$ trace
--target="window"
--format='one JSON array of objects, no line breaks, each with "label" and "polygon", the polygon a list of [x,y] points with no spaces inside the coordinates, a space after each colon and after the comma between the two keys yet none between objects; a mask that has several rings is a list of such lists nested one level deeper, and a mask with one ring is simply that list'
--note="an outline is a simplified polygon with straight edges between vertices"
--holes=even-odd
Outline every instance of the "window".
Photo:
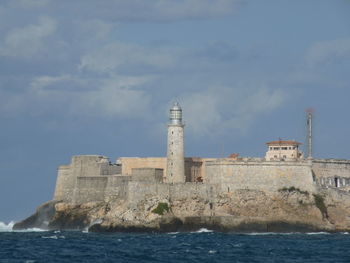
[{"label": "window", "polygon": [[334,179],[335,187],[339,187],[339,178],[335,177]]},{"label": "window", "polygon": [[287,158],[287,156],[285,155],[283,155],[283,158]]}]

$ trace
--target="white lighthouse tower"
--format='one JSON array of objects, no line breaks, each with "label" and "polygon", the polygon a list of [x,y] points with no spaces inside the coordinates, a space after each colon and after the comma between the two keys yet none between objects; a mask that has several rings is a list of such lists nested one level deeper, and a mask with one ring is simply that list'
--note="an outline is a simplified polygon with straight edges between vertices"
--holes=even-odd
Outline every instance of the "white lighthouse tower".
[{"label": "white lighthouse tower", "polygon": [[170,116],[168,126],[167,156],[167,170],[166,181],[170,183],[181,183],[185,182],[184,153],[184,125],[182,122],[182,110],[179,104],[176,102],[170,110]]}]

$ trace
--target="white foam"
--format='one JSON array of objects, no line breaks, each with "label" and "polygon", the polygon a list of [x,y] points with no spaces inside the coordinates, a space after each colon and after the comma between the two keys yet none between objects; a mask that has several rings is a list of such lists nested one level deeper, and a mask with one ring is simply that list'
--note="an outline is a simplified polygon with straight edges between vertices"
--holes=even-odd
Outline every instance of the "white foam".
[{"label": "white foam", "polygon": [[327,234],[327,235],[331,233],[325,232],[310,232],[305,234],[310,235],[322,235]]},{"label": "white foam", "polygon": [[179,234],[179,232],[169,232],[166,234],[173,235]]},{"label": "white foam", "polygon": [[22,230],[13,230],[13,227],[15,223],[16,222],[12,221],[11,222],[7,224],[3,222],[0,221],[0,232],[39,232],[48,231],[43,229],[37,228],[30,228]]},{"label": "white foam", "polygon": [[43,236],[40,238],[47,239],[58,239],[58,236],[57,235],[53,235],[51,236]]},{"label": "white foam", "polygon": [[299,234],[301,233],[295,232],[284,233],[270,232],[253,232],[251,233],[242,233],[245,235],[261,236],[268,235],[290,235]]},{"label": "white foam", "polygon": [[263,232],[259,233],[257,232],[254,232],[250,233],[243,233],[246,235],[260,236],[260,235],[264,236],[262,235],[300,235],[304,234],[309,235],[326,235],[331,233],[325,232],[307,232],[309,233],[293,232],[282,233],[274,232]]},{"label": "white foam", "polygon": [[197,231],[191,233],[209,233],[213,232],[213,230],[209,230],[205,228],[202,228]]},{"label": "white foam", "polygon": [[14,223],[12,220],[11,222],[7,224],[3,222],[0,221],[0,232],[11,232],[14,224]]}]

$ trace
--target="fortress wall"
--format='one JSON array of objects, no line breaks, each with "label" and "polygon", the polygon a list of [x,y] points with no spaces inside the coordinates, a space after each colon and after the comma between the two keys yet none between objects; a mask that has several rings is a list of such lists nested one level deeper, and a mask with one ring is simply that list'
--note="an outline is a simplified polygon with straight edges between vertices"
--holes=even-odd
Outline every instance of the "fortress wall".
[{"label": "fortress wall", "polygon": [[92,176],[92,177],[100,175],[108,175],[109,173],[109,163],[108,158],[103,156],[97,155],[82,155],[80,156],[73,156],[71,164],[74,176],[78,177],[85,176]]},{"label": "fortress wall", "polygon": [[163,182],[163,169],[155,168],[133,168],[132,171],[132,180],[135,181],[139,181],[158,182]]},{"label": "fortress wall", "polygon": [[55,191],[53,199],[56,200],[60,200],[69,202],[72,201],[76,180],[76,179],[71,173],[71,167],[69,166],[60,166],[58,169],[58,173],[56,181]]},{"label": "fortress wall", "polygon": [[200,183],[188,183],[182,184],[178,183],[180,184],[173,184],[169,186],[170,199],[173,200],[191,199],[195,198],[208,200],[212,198],[212,197],[216,191],[216,187],[214,190],[214,186],[206,184]]},{"label": "fortress wall", "polygon": [[80,204],[78,203],[83,203],[93,201],[104,201],[105,196],[105,192],[108,180],[108,176],[101,176],[95,177],[89,176],[91,177],[77,177],[77,185],[75,191],[75,195],[74,202]]},{"label": "fortress wall", "polygon": [[109,165],[108,168],[108,175],[121,175],[122,171],[121,165],[117,165],[113,164],[115,165]]},{"label": "fortress wall", "polygon": [[122,175],[115,176],[111,175],[113,176],[108,176],[108,180],[105,192],[105,200],[107,201],[110,199],[117,198],[125,200],[127,198],[128,184],[130,182],[131,178],[130,176],[120,176]]},{"label": "fortress wall", "polygon": [[166,172],[167,160],[165,157],[151,157],[147,158],[131,157],[123,157],[119,159],[121,163],[122,167],[121,172],[124,175],[132,175],[132,169],[135,168],[156,168],[163,169],[165,175]]},{"label": "fortress wall", "polygon": [[[121,169],[121,174],[126,175],[132,175],[132,168],[154,168],[163,169],[163,180],[165,183],[166,179],[167,157],[151,157],[147,158],[131,157],[123,157],[119,159],[121,163],[122,168]],[[204,163],[208,160],[213,160],[213,158],[205,158],[189,157],[185,157],[185,172],[186,182],[195,182],[199,181],[204,180],[205,176],[205,167]]]},{"label": "fortress wall", "polygon": [[[127,189],[128,199],[129,205],[132,207],[136,207],[138,203],[154,196],[158,196],[160,198],[166,198],[167,189],[167,184],[152,183],[144,181],[130,181],[128,184],[128,191]],[[163,188],[162,190],[158,191],[158,188]]]},{"label": "fortress wall", "polygon": [[312,161],[312,169],[317,182],[319,186],[324,187],[333,187],[350,188],[350,161],[344,160],[336,160],[332,159],[326,160],[316,160],[318,159]]},{"label": "fortress wall", "polygon": [[341,177],[345,177],[350,178],[350,162],[348,161],[335,161],[337,160],[322,161],[314,160],[312,164],[312,168],[316,177],[334,177],[336,176]]},{"label": "fortress wall", "polygon": [[130,207],[136,207],[138,203],[153,197],[156,196],[160,199],[165,199],[171,201],[178,201],[186,199],[201,199],[208,200],[210,203],[215,196],[218,190],[216,186],[199,183],[176,183],[172,184],[162,183],[152,183],[144,181],[131,181],[128,185],[128,199]]},{"label": "fortress wall", "polygon": [[285,187],[294,187],[312,192],[316,191],[310,166],[304,162],[262,162],[245,162],[221,160],[207,162],[206,165],[207,181],[212,184],[220,184],[223,192],[230,192],[231,190],[242,189],[254,189],[266,191],[277,191]]}]

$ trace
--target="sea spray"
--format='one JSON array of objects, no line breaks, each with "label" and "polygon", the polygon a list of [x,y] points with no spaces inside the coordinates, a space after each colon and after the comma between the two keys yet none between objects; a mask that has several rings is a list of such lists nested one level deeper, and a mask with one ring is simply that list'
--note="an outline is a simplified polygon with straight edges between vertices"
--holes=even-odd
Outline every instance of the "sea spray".
[{"label": "sea spray", "polygon": [[7,224],[1,221],[0,222],[0,232],[39,232],[48,231],[43,229],[37,228],[30,228],[22,230],[13,230],[13,227],[15,223],[16,222],[12,221],[11,222]]},{"label": "sea spray", "polygon": [[11,232],[14,224],[14,223],[12,220],[11,222],[7,224],[3,222],[0,221],[0,232]]}]

